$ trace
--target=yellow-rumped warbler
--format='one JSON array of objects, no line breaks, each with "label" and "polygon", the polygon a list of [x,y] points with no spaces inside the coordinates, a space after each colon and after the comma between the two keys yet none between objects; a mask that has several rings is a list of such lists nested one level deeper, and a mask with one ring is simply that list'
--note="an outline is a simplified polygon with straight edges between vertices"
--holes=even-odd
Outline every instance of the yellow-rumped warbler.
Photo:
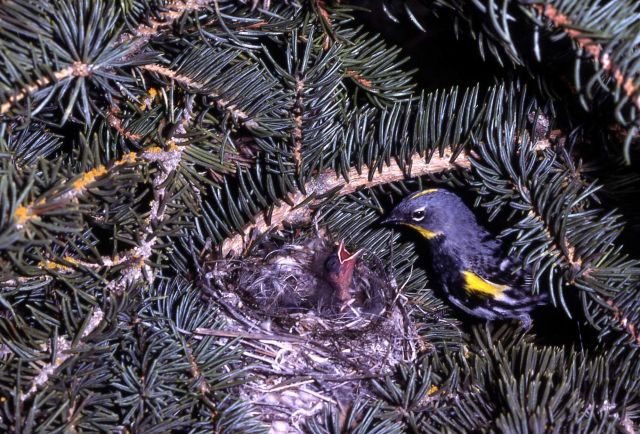
[{"label": "yellow-rumped warbler", "polygon": [[382,223],[398,224],[412,228],[429,241],[431,247],[434,276],[451,303],[471,315],[488,320],[518,318],[526,329],[532,324],[529,313],[534,307],[547,303],[547,294],[532,294],[530,273],[521,267],[521,263],[518,259],[505,256],[502,244],[477,222],[476,217],[457,195],[444,189],[428,189],[413,194],[402,200]]}]

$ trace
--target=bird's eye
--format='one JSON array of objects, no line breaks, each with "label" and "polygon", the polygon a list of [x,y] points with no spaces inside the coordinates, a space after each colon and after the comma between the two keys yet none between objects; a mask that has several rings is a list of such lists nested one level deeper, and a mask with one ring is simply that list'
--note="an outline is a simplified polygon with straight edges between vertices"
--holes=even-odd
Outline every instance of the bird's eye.
[{"label": "bird's eye", "polygon": [[425,215],[425,214],[424,210],[416,210],[412,212],[412,219],[415,221],[420,221],[424,219]]}]

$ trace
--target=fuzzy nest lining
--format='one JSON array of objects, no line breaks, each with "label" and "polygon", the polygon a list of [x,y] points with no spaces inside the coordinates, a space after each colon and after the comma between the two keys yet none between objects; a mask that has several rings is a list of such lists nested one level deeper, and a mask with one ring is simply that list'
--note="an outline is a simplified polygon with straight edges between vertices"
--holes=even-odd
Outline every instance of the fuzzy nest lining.
[{"label": "fuzzy nest lining", "polygon": [[346,306],[336,298],[335,292],[324,278],[323,263],[336,247],[321,237],[286,245],[278,245],[265,240],[244,259],[215,261],[208,265],[203,286],[208,297],[220,307],[225,320],[224,330],[211,331],[219,336],[238,339],[232,344],[239,346],[248,370],[252,373],[250,381],[239,387],[239,397],[254,404],[257,416],[275,432],[299,432],[308,421],[330,407],[345,411],[355,399],[365,399],[374,393],[370,381],[391,373],[397,363],[414,361],[417,356],[417,335],[406,310],[406,299],[400,295],[394,280],[388,277],[381,262],[365,252],[357,260],[350,289],[352,299]]}]

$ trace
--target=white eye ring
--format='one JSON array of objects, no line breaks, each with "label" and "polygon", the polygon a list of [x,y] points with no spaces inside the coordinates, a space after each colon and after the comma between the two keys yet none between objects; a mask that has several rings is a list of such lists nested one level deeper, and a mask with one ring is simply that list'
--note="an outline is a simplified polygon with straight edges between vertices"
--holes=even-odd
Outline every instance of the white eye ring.
[{"label": "white eye ring", "polygon": [[412,213],[411,217],[413,221],[418,222],[422,221],[425,217],[424,207],[416,210],[415,209]]}]

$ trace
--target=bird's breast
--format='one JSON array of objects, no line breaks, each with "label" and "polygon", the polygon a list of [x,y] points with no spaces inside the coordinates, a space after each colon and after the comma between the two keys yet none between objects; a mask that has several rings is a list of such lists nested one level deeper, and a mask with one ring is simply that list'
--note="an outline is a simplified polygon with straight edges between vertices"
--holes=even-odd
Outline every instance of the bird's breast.
[{"label": "bird's breast", "polygon": [[459,256],[450,250],[445,242],[439,242],[435,240],[431,242],[432,260],[432,266],[437,278],[441,280],[443,283],[460,278],[460,271],[462,268],[462,262]]}]

